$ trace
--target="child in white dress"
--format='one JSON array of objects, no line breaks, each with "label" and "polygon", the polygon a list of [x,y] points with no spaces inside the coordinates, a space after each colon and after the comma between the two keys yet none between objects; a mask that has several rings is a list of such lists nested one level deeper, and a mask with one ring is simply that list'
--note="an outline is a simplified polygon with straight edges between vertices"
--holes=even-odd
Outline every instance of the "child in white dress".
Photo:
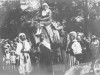
[{"label": "child in white dress", "polygon": [[15,51],[12,51],[11,54],[10,60],[12,65],[12,69],[15,69],[16,59]]}]

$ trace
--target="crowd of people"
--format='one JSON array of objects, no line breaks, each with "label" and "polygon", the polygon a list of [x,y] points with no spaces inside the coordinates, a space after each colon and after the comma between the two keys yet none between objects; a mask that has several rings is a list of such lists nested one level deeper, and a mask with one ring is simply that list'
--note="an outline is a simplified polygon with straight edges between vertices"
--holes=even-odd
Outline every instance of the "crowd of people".
[{"label": "crowd of people", "polygon": [[[99,37],[96,36],[91,34],[91,35],[86,36],[85,33],[83,33],[85,32],[84,28],[80,25],[78,24],[83,24],[84,22],[83,10],[79,10],[80,13],[76,16],[71,19],[74,24],[75,22],[75,26],[72,26],[68,33],[66,30],[66,27],[68,30],[66,23],[66,19],[63,19],[62,22],[60,22],[54,18],[54,11],[51,10],[49,5],[47,3],[43,2],[40,9],[38,8],[39,11],[36,13],[35,18],[30,19],[28,20],[23,17],[20,19],[26,22],[23,23],[23,25],[30,24],[30,25],[26,27],[31,27],[32,29],[31,33],[22,32],[17,35],[15,39],[11,40],[8,40],[10,39],[4,41],[3,50],[4,58],[3,56],[3,61],[6,61],[6,65],[11,64],[14,69],[17,64],[19,71],[20,74],[25,74],[26,71],[29,74],[32,70],[32,65],[35,61],[35,63],[39,62],[41,68],[48,71],[48,72],[52,72],[52,65],[56,63],[63,63],[69,65],[69,67],[71,67],[75,65],[79,65],[79,64],[88,62],[92,61],[94,63],[96,58],[100,57],[99,56],[99,41],[100,41]],[[25,8],[21,7],[23,10],[28,12],[33,11],[32,8],[27,7]],[[77,5],[73,0],[73,6],[75,6]],[[72,28],[76,27],[75,28],[75,29]],[[79,31],[81,30],[82,28],[82,31]],[[76,28],[76,32],[75,30]],[[56,12],[57,14],[57,11]],[[84,32],[83,31],[84,30]]]},{"label": "crowd of people", "polygon": [[28,39],[27,41],[26,36],[24,33],[20,33],[18,37],[18,38],[13,41],[8,40],[8,39],[4,41],[3,52],[4,55],[3,60],[4,61],[6,62],[6,65],[12,65],[12,69],[15,69],[17,65],[18,66],[20,67],[17,69],[19,69],[19,73],[21,74],[25,74],[25,72],[30,73],[32,68],[30,59],[30,55],[29,54],[31,49],[31,45],[29,41],[28,43]]}]

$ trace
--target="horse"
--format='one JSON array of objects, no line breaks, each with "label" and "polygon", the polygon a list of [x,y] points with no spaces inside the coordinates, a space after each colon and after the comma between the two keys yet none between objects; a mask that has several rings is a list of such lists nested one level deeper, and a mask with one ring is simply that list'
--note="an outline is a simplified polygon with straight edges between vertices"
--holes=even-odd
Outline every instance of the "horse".
[{"label": "horse", "polygon": [[[60,31],[59,31],[53,27],[55,25],[52,25],[52,23],[46,26],[39,26],[41,25],[41,21],[40,23],[38,22],[37,21],[35,25],[33,25],[33,38],[35,38],[34,41],[35,39],[35,44],[39,42],[40,40],[40,34],[43,33],[45,34],[45,37],[47,41],[51,44],[51,47],[54,52],[56,51],[57,52],[56,50],[58,49],[58,54],[61,53],[60,56],[60,60],[64,60],[65,62],[66,57],[65,59],[66,54],[65,50],[66,51],[67,37],[66,30],[65,32],[63,27]],[[56,22],[53,24],[58,24]],[[60,26],[59,27],[60,29]]]},{"label": "horse", "polygon": [[[49,43],[50,41],[51,47],[52,45],[52,50],[55,51],[56,51],[57,47],[58,49],[58,55],[60,51],[61,54],[62,53],[64,53],[66,50],[66,45],[63,45],[67,43],[66,37],[67,39],[66,34],[66,30],[65,32],[63,27],[61,30],[54,29],[56,28],[54,27],[56,23],[57,26],[57,22],[53,23],[55,24],[51,23],[46,26],[41,26],[43,25],[41,21],[37,20],[33,20],[35,19],[33,17],[29,22],[28,20],[26,24],[24,24],[25,28],[24,28],[27,32],[32,43],[32,47],[34,47],[34,50],[33,51],[38,48],[38,44],[40,41],[40,34],[43,33],[47,36],[44,38],[46,38]],[[63,54],[60,55],[60,59],[62,60],[62,58]],[[62,36],[62,35],[64,32],[65,34]],[[63,58],[64,60],[65,58],[66,57]]]}]

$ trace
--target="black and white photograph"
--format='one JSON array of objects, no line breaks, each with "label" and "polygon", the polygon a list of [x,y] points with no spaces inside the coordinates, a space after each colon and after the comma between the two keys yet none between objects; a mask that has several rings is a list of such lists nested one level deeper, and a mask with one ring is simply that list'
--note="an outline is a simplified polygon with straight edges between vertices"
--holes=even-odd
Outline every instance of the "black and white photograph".
[{"label": "black and white photograph", "polygon": [[100,0],[0,0],[0,75],[100,75]]}]

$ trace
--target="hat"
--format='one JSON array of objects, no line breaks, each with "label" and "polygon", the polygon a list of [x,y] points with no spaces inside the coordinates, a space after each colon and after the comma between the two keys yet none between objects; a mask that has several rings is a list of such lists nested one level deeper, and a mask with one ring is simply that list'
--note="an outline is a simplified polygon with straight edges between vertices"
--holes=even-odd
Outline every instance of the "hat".
[{"label": "hat", "polygon": [[11,50],[11,53],[15,53],[15,51],[13,50]]},{"label": "hat", "polygon": [[92,38],[96,38],[96,36],[94,35],[92,35]]},{"label": "hat", "polygon": [[47,3],[43,3],[43,6],[47,6],[49,9],[49,7]]},{"label": "hat", "polygon": [[78,34],[74,31],[72,31],[68,34],[73,35],[77,36],[76,35]]},{"label": "hat", "polygon": [[83,36],[84,34],[80,32],[76,33],[80,36]]},{"label": "hat", "polygon": [[43,6],[48,6],[48,4],[47,3],[43,3]]},{"label": "hat", "polygon": [[21,33],[20,32],[19,37],[22,36],[26,36],[25,33]]}]

